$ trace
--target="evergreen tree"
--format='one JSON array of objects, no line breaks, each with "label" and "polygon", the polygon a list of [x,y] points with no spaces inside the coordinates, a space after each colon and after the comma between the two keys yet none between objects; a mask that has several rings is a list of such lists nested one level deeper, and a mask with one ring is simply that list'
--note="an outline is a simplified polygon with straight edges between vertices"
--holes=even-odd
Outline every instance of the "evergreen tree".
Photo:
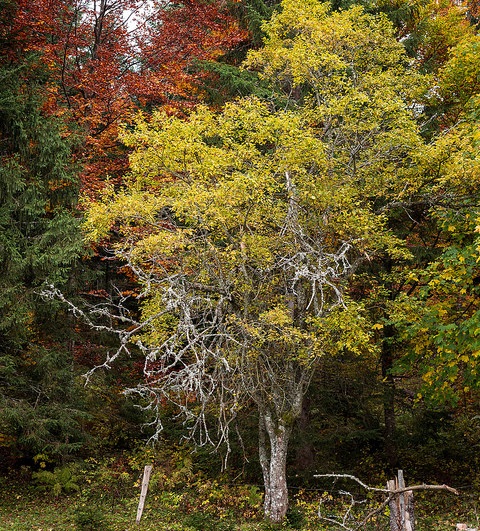
[{"label": "evergreen tree", "polygon": [[12,457],[12,448],[21,456],[45,452],[51,455],[62,454],[73,449],[79,441],[79,418],[78,395],[71,353],[67,348],[70,343],[69,323],[64,311],[42,300],[39,293],[45,284],[67,285],[72,269],[82,250],[78,219],[74,215],[78,189],[78,180],[71,162],[71,144],[57,119],[43,115],[40,93],[44,82],[40,62],[32,60],[20,65],[12,65],[3,60],[0,69],[0,265],[2,273],[0,280],[0,419],[0,450]]}]

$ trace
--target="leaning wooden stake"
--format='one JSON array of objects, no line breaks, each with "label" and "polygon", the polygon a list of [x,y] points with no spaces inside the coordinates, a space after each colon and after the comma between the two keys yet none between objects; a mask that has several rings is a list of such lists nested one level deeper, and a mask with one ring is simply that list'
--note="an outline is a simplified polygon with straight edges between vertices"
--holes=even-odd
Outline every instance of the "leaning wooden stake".
[{"label": "leaning wooden stake", "polygon": [[137,512],[136,523],[139,524],[142,516],[143,511],[149,483],[152,466],[147,464],[144,469],[141,492],[138,508]]}]

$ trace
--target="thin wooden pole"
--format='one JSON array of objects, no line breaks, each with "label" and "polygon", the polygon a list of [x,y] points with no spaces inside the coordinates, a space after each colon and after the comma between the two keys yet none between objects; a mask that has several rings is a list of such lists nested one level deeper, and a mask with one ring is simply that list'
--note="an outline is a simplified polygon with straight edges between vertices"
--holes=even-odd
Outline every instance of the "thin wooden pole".
[{"label": "thin wooden pole", "polygon": [[147,464],[144,469],[141,492],[138,508],[137,512],[136,523],[139,524],[142,516],[143,511],[149,483],[152,466]]},{"label": "thin wooden pole", "polygon": [[[403,492],[399,494],[398,501],[400,521],[400,530],[405,531],[405,493]],[[399,470],[397,475],[398,479],[397,486],[398,489],[405,489],[405,483],[403,474],[403,470]]]}]

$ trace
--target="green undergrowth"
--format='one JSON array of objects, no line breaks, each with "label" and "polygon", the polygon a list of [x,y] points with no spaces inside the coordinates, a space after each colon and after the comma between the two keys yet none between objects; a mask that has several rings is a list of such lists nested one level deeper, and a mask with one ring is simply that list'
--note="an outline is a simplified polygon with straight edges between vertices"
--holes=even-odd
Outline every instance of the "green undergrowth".
[{"label": "green undergrowth", "polygon": [[[293,509],[289,511],[287,522],[282,525],[273,525],[262,521],[259,507],[251,515],[241,514],[241,510],[226,510],[225,505],[214,499],[217,495],[215,487],[207,496],[202,496],[196,488],[148,496],[141,522],[138,526],[135,522],[138,500],[136,496],[114,500],[96,500],[91,498],[88,492],[64,494],[58,496],[29,487],[13,485],[0,491],[0,530],[23,531],[31,530],[38,531],[68,530],[77,531],[281,531],[322,531],[336,531],[341,528],[333,523],[321,522],[317,516],[318,500],[313,496],[307,496],[303,503],[297,500]],[[457,522],[465,522],[472,526],[479,525],[473,499],[443,501],[437,494],[427,498],[423,496],[417,496],[417,531],[445,531],[455,528]],[[371,531],[388,530],[388,514],[384,512],[363,529]],[[330,505],[331,512],[325,514],[328,518],[341,520],[341,504]],[[192,505],[192,499],[199,496],[196,507]],[[239,495],[237,501],[242,504],[243,497]]]},{"label": "green undergrowth", "polygon": [[[291,496],[291,507],[284,525],[272,525],[262,520],[262,492],[258,486],[232,482],[220,475],[214,479],[195,468],[190,455],[177,450],[159,455],[144,450],[137,453],[87,460],[55,467],[50,465],[46,457],[40,455],[32,469],[24,467],[0,478],[0,530],[23,531],[129,531],[336,531],[355,527],[369,511],[378,506],[382,498],[367,497],[366,503],[359,503],[350,509],[351,498],[334,490],[296,490]],[[415,494],[417,531],[444,531],[454,529],[459,521],[478,528],[477,507],[478,495],[473,487],[462,491],[458,497],[446,493],[426,492]],[[141,523],[136,525],[136,518],[143,468],[146,463],[154,465]],[[385,531],[388,527],[388,510],[383,509],[364,527],[365,531]],[[319,506],[324,520],[318,517]],[[348,512],[352,519],[343,519]]]}]

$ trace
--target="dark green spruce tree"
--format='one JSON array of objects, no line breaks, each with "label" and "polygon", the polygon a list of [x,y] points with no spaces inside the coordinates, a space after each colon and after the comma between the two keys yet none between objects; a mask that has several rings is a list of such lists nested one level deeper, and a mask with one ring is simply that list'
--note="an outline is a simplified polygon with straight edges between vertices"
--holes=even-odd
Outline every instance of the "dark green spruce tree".
[{"label": "dark green spruce tree", "polygon": [[73,367],[71,320],[63,309],[43,300],[40,293],[44,285],[53,284],[68,289],[74,267],[82,252],[81,235],[75,209],[78,193],[78,179],[72,163],[70,138],[61,122],[42,113],[42,92],[45,82],[40,61],[30,60],[18,65],[3,58],[0,63],[0,451],[0,462],[12,463],[19,458],[30,458],[43,453],[55,461],[78,448],[82,439],[81,420],[83,415],[79,389],[81,385]]}]

